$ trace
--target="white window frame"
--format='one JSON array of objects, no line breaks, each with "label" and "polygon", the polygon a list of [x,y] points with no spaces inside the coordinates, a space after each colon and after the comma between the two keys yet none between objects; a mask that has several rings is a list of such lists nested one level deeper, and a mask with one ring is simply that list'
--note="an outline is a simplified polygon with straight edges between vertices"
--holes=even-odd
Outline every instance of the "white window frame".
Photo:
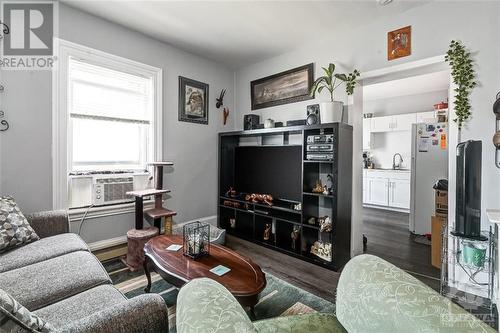
[{"label": "white window frame", "polygon": [[58,53],[57,67],[52,72],[52,158],[53,166],[52,170],[53,200],[53,209],[68,209],[68,174],[71,164],[69,153],[71,142],[69,123],[68,74],[70,57],[80,60],[87,61],[93,64],[133,74],[152,78],[154,95],[153,116],[153,156],[155,160],[162,160],[162,129],[163,125],[162,118],[163,109],[162,104],[162,69],[148,65],[64,40],[55,38],[54,44]]}]

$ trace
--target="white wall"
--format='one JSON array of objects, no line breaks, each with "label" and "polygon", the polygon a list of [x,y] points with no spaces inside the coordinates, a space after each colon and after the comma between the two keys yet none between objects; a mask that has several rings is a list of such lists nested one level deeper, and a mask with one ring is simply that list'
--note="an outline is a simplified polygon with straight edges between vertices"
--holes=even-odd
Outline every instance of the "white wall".
[{"label": "white wall", "polygon": [[[364,113],[373,113],[375,117],[380,116],[411,113],[433,111],[433,105],[439,102],[448,100],[448,90],[439,91],[418,94],[386,98],[383,97],[364,101],[363,110]],[[363,89],[369,89],[369,86],[368,86]]]},{"label": "white wall", "polygon": [[[172,190],[171,198],[167,200],[167,206],[179,213],[175,220],[179,222],[216,215],[217,191],[217,132],[233,128],[234,114],[230,114],[227,127],[222,126],[222,111],[215,108],[215,98],[222,88],[227,88],[225,103],[233,110],[234,73],[224,66],[195,55],[185,52],[136,32],[64,5],[60,3],[60,38],[164,69],[163,70],[163,98],[164,116],[163,151],[164,159],[175,162],[174,169],[165,175],[165,185]],[[9,194],[16,198],[23,210],[29,212],[52,209],[51,108],[51,72],[3,71],[2,82],[6,88],[3,107],[7,114],[12,129],[1,134],[0,187],[2,194]],[[195,79],[209,84],[209,125],[198,125],[178,121],[178,75]],[[133,225],[132,213],[108,218],[89,219],[82,234],[87,241],[92,242],[124,235]],[[74,223],[73,228],[77,227],[78,223]]]},{"label": "white wall", "polygon": [[[402,168],[411,168],[411,131],[401,131],[399,132],[375,133],[373,135],[373,149],[369,150],[370,155],[373,159],[376,168],[392,168],[392,161],[395,153],[399,153],[402,155],[403,161],[401,165]],[[397,158],[399,162],[399,157],[397,157]]]}]

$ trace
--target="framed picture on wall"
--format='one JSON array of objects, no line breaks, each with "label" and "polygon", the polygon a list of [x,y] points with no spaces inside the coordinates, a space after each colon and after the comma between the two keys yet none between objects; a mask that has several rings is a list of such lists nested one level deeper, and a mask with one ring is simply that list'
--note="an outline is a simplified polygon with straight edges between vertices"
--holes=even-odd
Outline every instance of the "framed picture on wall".
[{"label": "framed picture on wall", "polygon": [[312,63],[259,79],[251,82],[251,109],[254,110],[274,106],[302,101],[312,99],[310,92],[314,79],[314,64]]},{"label": "framed picture on wall", "polygon": [[387,36],[388,52],[388,60],[393,60],[398,58],[405,57],[411,55],[411,25],[406,27],[402,28],[389,32]]},{"label": "framed picture on wall", "polygon": [[201,82],[180,76],[179,77],[179,91],[178,120],[181,121],[203,124],[208,124],[209,114],[208,98],[209,94],[209,85]]}]

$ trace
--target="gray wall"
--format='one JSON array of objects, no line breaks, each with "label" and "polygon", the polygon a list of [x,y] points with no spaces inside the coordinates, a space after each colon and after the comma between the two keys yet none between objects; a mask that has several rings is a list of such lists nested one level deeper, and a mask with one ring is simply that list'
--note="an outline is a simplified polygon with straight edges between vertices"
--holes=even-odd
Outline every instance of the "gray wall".
[{"label": "gray wall", "polygon": [[[492,105],[496,94],[500,88],[500,45],[498,41],[500,2],[452,1],[448,2],[440,1],[431,3],[412,9],[393,17],[387,17],[364,26],[341,29],[321,42],[298,46],[296,50],[238,70],[236,74],[236,109],[238,113],[236,124],[237,128],[242,128],[244,114],[257,113],[264,119],[270,117],[279,121],[303,118],[305,113],[305,106],[314,102],[313,100],[259,110],[253,113],[250,108],[250,81],[304,64],[315,62],[316,76],[320,74],[321,66],[333,61],[347,69],[357,68],[364,72],[445,54],[452,39],[462,40],[472,51],[476,62],[477,78],[480,83],[474,90],[471,97],[472,113],[471,119],[462,131],[462,140],[474,139],[483,141],[482,202],[482,222],[485,228],[488,224],[485,209],[490,208],[500,208],[498,193],[500,186],[500,173],[493,163],[494,149],[491,140],[495,127]],[[411,56],[387,62],[386,40],[387,32],[408,25],[412,25],[412,52]],[[455,172],[454,159],[450,159],[450,184],[455,183]],[[347,102],[346,94],[340,90],[336,99]],[[450,219],[454,218],[454,202],[450,199]],[[326,94],[322,94],[316,101],[327,100]],[[453,147],[453,141],[450,137],[450,147]]]},{"label": "gray wall", "polygon": [[[64,5],[60,3],[60,38],[134,60],[163,69],[163,120],[164,124],[163,143],[163,158],[175,162],[174,168],[165,175],[165,185],[172,190],[171,198],[167,200],[167,206],[179,213],[175,220],[179,222],[216,215],[217,132],[233,127],[234,115],[230,114],[226,128],[222,124],[222,111],[215,108],[215,98],[223,87],[227,89],[225,101],[230,110],[234,110],[233,99],[234,73],[223,65],[183,51],[123,27]],[[0,167],[1,193],[14,196],[24,211],[28,212],[52,209],[51,115],[52,111],[51,72],[3,71],[1,78],[6,87],[3,99],[3,106],[11,126],[10,130],[0,135],[1,155]],[[184,76],[208,83],[210,96],[209,125],[198,125],[177,121],[178,75]],[[132,214],[111,217],[88,220],[82,233],[85,239],[90,242],[121,236],[134,224]],[[79,223],[74,223],[74,229]]]}]

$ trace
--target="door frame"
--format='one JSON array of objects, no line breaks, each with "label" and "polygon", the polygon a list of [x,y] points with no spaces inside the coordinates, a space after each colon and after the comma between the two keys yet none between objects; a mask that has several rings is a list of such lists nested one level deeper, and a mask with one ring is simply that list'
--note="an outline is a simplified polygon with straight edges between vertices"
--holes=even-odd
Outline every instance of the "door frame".
[{"label": "door frame", "polygon": [[[353,176],[352,211],[351,256],[363,253],[362,234],[363,236],[363,172],[361,155],[363,151],[363,86],[432,72],[447,70],[449,71],[449,67],[446,63],[444,54],[435,56],[368,71],[361,74],[357,81],[357,86],[353,94],[348,99],[348,104],[350,111],[350,122],[353,127]],[[458,142],[458,127],[451,121],[449,121],[448,147],[455,147]],[[453,110],[454,100],[454,96],[451,92],[448,97],[449,111]],[[448,174],[455,166],[452,158],[449,158]],[[454,86],[450,73],[450,87],[449,91],[453,92]],[[452,196],[449,194],[449,208],[454,207],[454,204],[450,202]],[[455,190],[453,184],[450,184],[449,193]],[[449,149],[449,157],[453,154],[453,149]],[[452,218],[451,214],[448,218]]]}]

